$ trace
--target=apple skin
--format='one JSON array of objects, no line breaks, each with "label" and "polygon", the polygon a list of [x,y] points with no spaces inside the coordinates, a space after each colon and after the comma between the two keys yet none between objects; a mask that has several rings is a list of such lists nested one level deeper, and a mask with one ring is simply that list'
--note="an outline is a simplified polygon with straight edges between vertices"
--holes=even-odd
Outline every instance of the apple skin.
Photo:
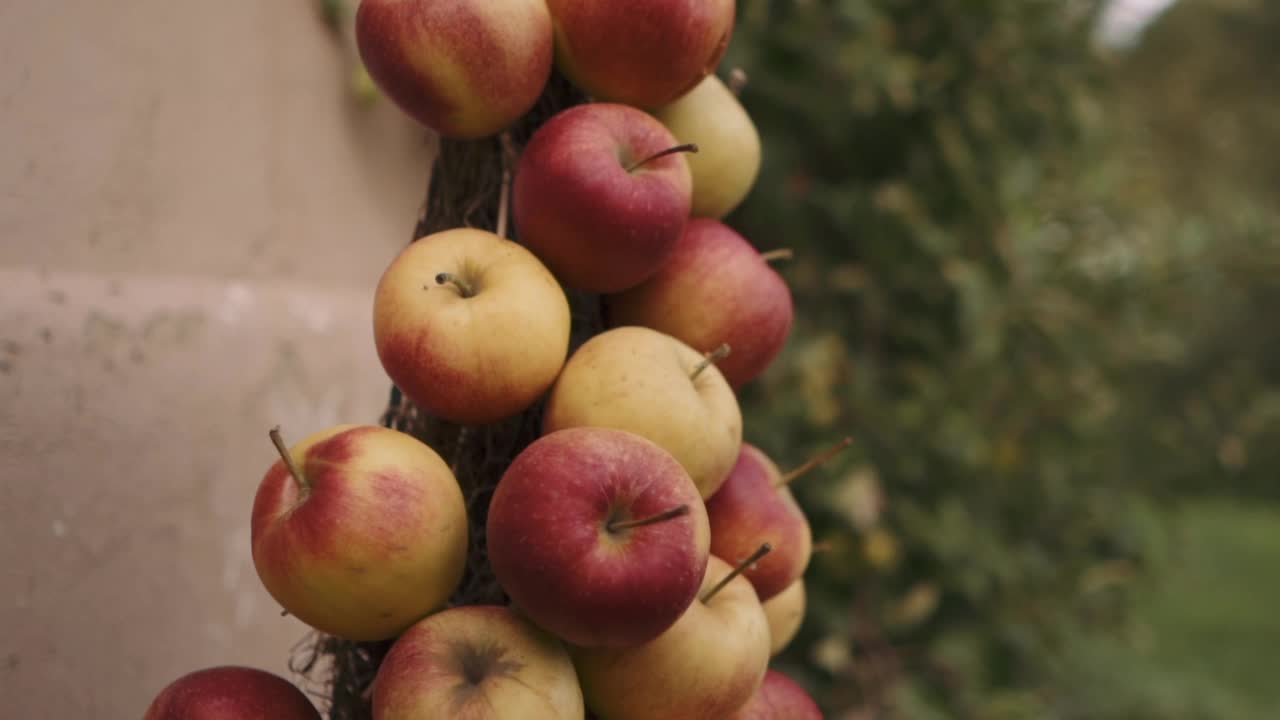
[{"label": "apple skin", "polygon": [[[625,647],[652,640],[676,622],[694,600],[705,573],[709,543],[709,529],[703,502],[687,472],[670,454],[644,438],[625,431],[588,427],[565,429],[542,437],[523,450],[504,474],[492,498],[487,519],[488,556],[496,578],[517,606],[540,626],[574,645]],[[651,517],[684,504],[689,513],[649,525],[611,532],[607,523]]]},{"label": "apple skin", "polygon": [[605,331],[586,342],[570,357],[548,399],[543,418],[543,434],[570,427],[593,426],[626,430],[647,438],[671,454],[686,469],[704,500],[717,490],[736,461],[741,446],[742,420],[736,397],[714,364],[691,381],[690,374],[704,355],[672,337],[647,328],[625,327]]},{"label": "apple skin", "polygon": [[356,13],[355,30],[358,50],[365,67],[378,86],[411,117],[448,138],[471,139],[492,135],[506,128],[532,108],[548,81],[553,63],[553,35],[550,15],[543,0],[362,0]]},{"label": "apple skin", "polygon": [[565,76],[592,96],[644,108],[659,107],[686,93],[717,66],[729,44],[733,30],[736,10],[734,0],[634,0],[626,3],[609,0],[548,0],[555,30],[556,63]]},{"label": "apple skin", "polygon": [[414,625],[398,638],[379,668],[373,687],[372,712],[373,720],[418,720],[424,718],[454,718],[470,720],[582,720],[585,713],[582,694],[567,652],[561,643],[506,607],[472,605],[444,610]]},{"label": "apple skin", "polygon": [[655,159],[629,172],[631,166],[679,143],[661,123],[642,111],[620,104],[594,103],[563,110],[538,129],[522,153],[515,176],[513,191],[513,215],[520,239],[568,285],[595,293],[616,292],[636,285],[658,269],[678,241],[689,214],[692,185],[685,153],[675,153]]},{"label": "apple skin", "polygon": [[375,641],[391,637],[445,603],[457,586],[464,570],[468,540],[466,511],[462,493],[451,470],[432,449],[411,436],[382,427],[346,425],[315,433],[293,447],[290,452],[310,487],[302,493],[281,459],[276,461],[263,478],[254,502],[251,527],[253,562],[265,587],[281,606],[303,622],[323,632],[354,641]]},{"label": "apple skin", "polygon": [[788,488],[774,486],[781,476],[776,465],[758,448],[744,442],[739,458],[723,485],[706,503],[712,534],[711,546],[713,554],[733,563],[746,559],[764,542],[771,543],[772,551],[744,572],[756,590],[762,602],[767,602],[802,576],[808,564],[812,550],[812,535],[808,521]]},{"label": "apple skin", "polygon": [[[768,628],[764,612],[749,583],[739,575],[707,603],[697,599],[670,629],[650,642],[628,649],[602,649],[570,648],[588,707],[597,715],[608,720],[650,720],[654,718],[678,718],[682,720],[722,720],[748,701],[760,684],[768,665]],[[699,594],[699,598],[733,570],[728,564],[712,555]]]},{"label": "apple skin", "polygon": [[730,720],[824,720],[820,709],[808,693],[799,685],[782,673],[770,669],[760,687],[746,704],[730,717]]},{"label": "apple skin", "polygon": [[756,127],[738,99],[718,77],[713,74],[708,76],[689,92],[653,113],[679,141],[697,143],[699,152],[688,157],[693,183],[691,213],[694,217],[722,218],[741,204],[755,183],[761,166],[761,141]]},{"label": "apple skin", "polygon": [[806,593],[803,579],[798,579],[780,593],[763,603],[770,630],[771,646],[771,655],[776,656],[793,640],[803,622],[806,609]]},{"label": "apple skin", "polygon": [[[486,424],[518,414],[534,403],[552,384],[565,361],[569,346],[570,312],[566,295],[549,271],[526,248],[486,231],[460,228],[429,235],[411,244],[388,266],[377,287],[374,305],[374,338],[380,360],[389,377],[415,404],[429,413],[460,424]],[[474,286],[475,294],[465,298],[454,285],[437,283],[436,276],[443,271],[461,276]]]},{"label": "apple skin", "polygon": [[641,325],[667,333],[696,348],[710,348],[727,341],[733,352],[716,365],[732,387],[738,388],[760,375],[781,351],[790,333],[794,313],[792,297],[787,284],[746,239],[718,220],[691,219],[667,262],[652,276],[636,288],[606,298],[608,318],[611,325]]},{"label": "apple skin", "polygon": [[286,680],[272,673],[248,667],[222,666],[192,672],[174,681],[159,693],[146,711],[143,720],[321,720],[318,712],[302,691]]}]

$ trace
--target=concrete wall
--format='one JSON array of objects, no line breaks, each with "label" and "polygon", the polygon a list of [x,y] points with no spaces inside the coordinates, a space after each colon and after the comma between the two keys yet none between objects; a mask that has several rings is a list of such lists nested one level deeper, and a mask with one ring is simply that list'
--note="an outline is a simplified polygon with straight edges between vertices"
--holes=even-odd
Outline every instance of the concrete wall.
[{"label": "concrete wall", "polygon": [[250,560],[248,522],[254,490],[274,455],[265,431],[278,422],[292,440],[333,423],[376,421],[388,385],[373,352],[369,321],[372,289],[385,264],[407,240],[424,187],[427,152],[425,136],[385,105],[371,112],[355,108],[346,91],[350,53],[326,34],[309,0],[115,0],[0,1],[0,698],[0,716],[16,718],[139,718],[154,693],[179,674],[212,664],[243,663],[285,673],[290,647],[306,633],[261,588]]}]

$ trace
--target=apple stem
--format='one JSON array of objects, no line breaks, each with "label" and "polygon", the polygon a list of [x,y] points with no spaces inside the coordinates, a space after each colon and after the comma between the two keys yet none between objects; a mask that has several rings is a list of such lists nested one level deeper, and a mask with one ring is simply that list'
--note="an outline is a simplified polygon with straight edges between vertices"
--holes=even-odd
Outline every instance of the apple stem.
[{"label": "apple stem", "polygon": [[749,80],[747,73],[741,67],[735,67],[730,72],[728,86],[729,89],[735,97],[740,97]]},{"label": "apple stem", "polygon": [[850,437],[846,437],[832,447],[807,461],[798,467],[786,473],[775,483],[775,487],[782,487],[823,464],[850,446],[854,440]]},{"label": "apple stem", "polygon": [[658,152],[628,167],[626,171],[630,173],[643,166],[659,158],[676,153],[683,152],[697,153],[699,149],[697,145],[693,143],[687,143],[668,148]]},{"label": "apple stem", "polygon": [[451,284],[455,286],[463,298],[471,298],[474,294],[474,290],[472,286],[460,277],[448,272],[442,272],[436,275],[435,280],[438,285]]},{"label": "apple stem", "polygon": [[625,521],[609,522],[605,527],[610,532],[616,532],[661,522],[688,514],[690,510],[688,505],[683,504],[660,513],[648,517]]},{"label": "apple stem", "polygon": [[502,161],[503,169],[495,233],[501,237],[507,239],[510,191],[512,175],[511,168],[514,163],[515,149],[509,132],[504,132],[499,136],[502,147]]},{"label": "apple stem", "polygon": [[302,493],[306,494],[310,491],[310,487],[283,440],[280,430],[278,425],[269,430],[269,436],[283,461]]},{"label": "apple stem", "polygon": [[702,596],[701,600],[705,605],[718,593],[734,579],[743,573],[749,567],[771,552],[772,548],[771,543],[765,542],[750,556],[733,569],[729,574],[720,581],[711,589],[707,593]]},{"label": "apple stem", "polygon": [[709,366],[729,356],[731,351],[730,345],[724,343],[706,355],[693,369],[690,374],[690,380],[696,380],[701,373]]},{"label": "apple stem", "polygon": [[761,254],[761,259],[767,263],[771,263],[775,261],[790,260],[794,257],[794,253],[792,249],[788,248],[782,248],[766,252]]}]

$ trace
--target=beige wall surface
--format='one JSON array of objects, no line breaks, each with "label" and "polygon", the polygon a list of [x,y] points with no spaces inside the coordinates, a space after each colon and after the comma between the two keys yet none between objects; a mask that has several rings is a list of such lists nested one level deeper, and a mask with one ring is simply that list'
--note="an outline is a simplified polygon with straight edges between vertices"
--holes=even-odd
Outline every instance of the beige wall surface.
[{"label": "beige wall surface", "polygon": [[279,610],[259,584],[248,554],[248,519],[254,491],[273,454],[265,430],[279,422],[292,440],[332,423],[375,421],[388,387],[374,354],[369,323],[372,288],[381,270],[407,238],[423,189],[428,154],[423,134],[384,105],[371,112],[354,107],[345,86],[351,55],[323,29],[309,0],[116,0],[0,0],[0,676],[1,716],[16,718],[138,718],[160,687],[187,671],[215,664],[249,664],[285,674],[290,647],[306,630]]}]

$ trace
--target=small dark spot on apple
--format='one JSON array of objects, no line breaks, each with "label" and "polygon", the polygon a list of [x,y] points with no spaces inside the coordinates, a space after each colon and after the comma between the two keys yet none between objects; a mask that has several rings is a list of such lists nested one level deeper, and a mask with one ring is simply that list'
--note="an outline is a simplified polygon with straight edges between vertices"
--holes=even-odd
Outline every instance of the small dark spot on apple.
[{"label": "small dark spot on apple", "polygon": [[11,355],[19,355],[22,349],[20,344],[16,341],[12,340],[5,340],[3,344],[4,352]]},{"label": "small dark spot on apple", "polygon": [[12,365],[9,361],[5,360],[0,360],[0,374],[9,374],[12,370]]},{"label": "small dark spot on apple", "polygon": [[14,652],[7,657],[6,664],[7,669],[11,671],[15,670],[21,665],[21,659],[18,653]]},{"label": "small dark spot on apple", "polygon": [[40,334],[42,341],[46,344],[52,343],[53,338],[53,334],[50,328],[46,327],[41,329]]}]

